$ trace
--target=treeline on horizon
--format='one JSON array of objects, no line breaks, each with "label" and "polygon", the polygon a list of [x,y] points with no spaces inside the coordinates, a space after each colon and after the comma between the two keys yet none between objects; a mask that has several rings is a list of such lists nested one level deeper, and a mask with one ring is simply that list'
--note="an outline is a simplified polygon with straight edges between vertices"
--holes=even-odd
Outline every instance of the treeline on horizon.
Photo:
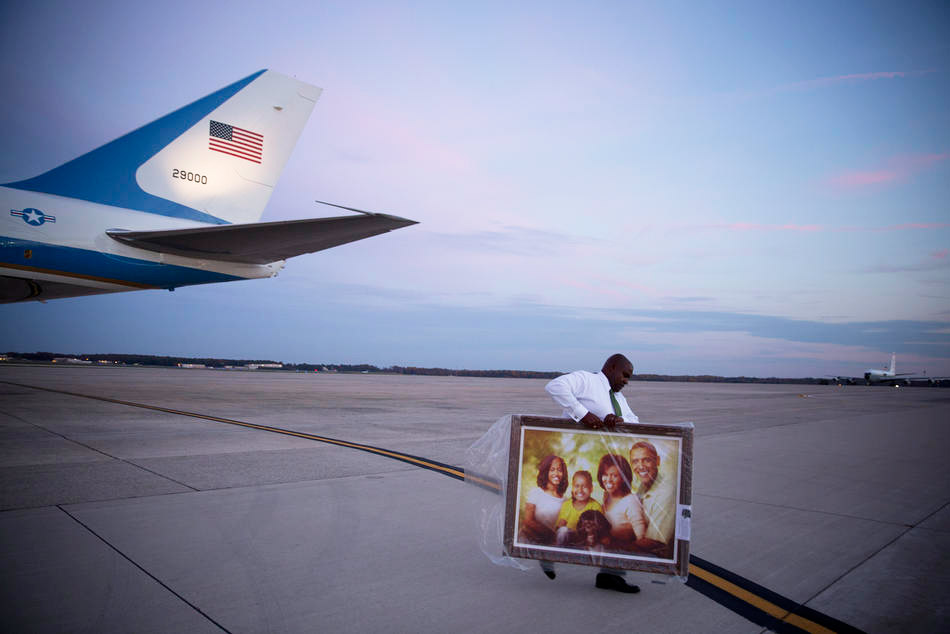
[{"label": "treeline on horizon", "polygon": [[[320,364],[308,363],[294,364],[264,359],[258,360],[184,357],[126,354],[72,354],[45,352],[24,353],[18,352],[5,352],[7,357],[36,362],[51,362],[55,359],[64,358],[82,359],[94,363],[105,362],[113,364],[176,367],[180,364],[195,364],[214,369],[221,369],[229,366],[237,368],[249,365],[274,364],[281,363],[282,369],[260,368],[255,371],[287,371],[353,373],[376,373],[433,376],[453,376],[499,378],[530,378],[551,379],[565,373],[554,371],[549,372],[522,370],[479,370],[393,366],[381,368],[371,364]],[[631,380],[638,381],[672,382],[741,383],[799,384],[817,384],[828,380],[819,378],[727,377],[711,375],[679,375],[635,374]]]}]

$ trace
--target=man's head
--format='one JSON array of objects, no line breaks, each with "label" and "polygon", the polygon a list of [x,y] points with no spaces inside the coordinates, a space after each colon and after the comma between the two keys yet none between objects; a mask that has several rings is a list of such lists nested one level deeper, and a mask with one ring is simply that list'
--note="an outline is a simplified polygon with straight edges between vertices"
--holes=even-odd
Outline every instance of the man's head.
[{"label": "man's head", "polygon": [[655,448],[650,442],[644,441],[638,441],[632,447],[630,451],[630,462],[634,474],[638,476],[643,489],[649,489],[656,479],[660,462],[658,454]]},{"label": "man's head", "polygon": [[632,376],[633,370],[633,364],[623,355],[618,353],[611,356],[607,359],[603,366],[602,371],[608,380],[612,391],[619,392],[627,383]]}]

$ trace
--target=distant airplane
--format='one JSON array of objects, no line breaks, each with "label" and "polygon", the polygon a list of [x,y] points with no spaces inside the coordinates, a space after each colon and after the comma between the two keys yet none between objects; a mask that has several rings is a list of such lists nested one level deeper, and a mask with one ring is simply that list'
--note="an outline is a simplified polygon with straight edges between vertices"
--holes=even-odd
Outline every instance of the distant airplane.
[{"label": "distant airplane", "polygon": [[[869,369],[864,372],[863,379],[866,385],[882,384],[899,386],[904,385],[908,386],[915,382],[925,382],[931,385],[939,383],[948,377],[933,377],[921,376],[916,373],[896,373],[896,353],[892,353],[889,366],[884,369]],[[840,385],[845,384],[854,385],[862,377],[833,376],[828,378],[829,382],[835,382]]]},{"label": "distant airplane", "polygon": [[413,220],[334,205],[360,215],[259,223],[272,192],[322,89],[269,70],[261,70],[71,161],[38,176],[0,186],[2,217],[0,221],[0,303],[48,299],[145,289],[174,289],[181,286],[277,276],[288,257],[322,250],[415,224]]}]

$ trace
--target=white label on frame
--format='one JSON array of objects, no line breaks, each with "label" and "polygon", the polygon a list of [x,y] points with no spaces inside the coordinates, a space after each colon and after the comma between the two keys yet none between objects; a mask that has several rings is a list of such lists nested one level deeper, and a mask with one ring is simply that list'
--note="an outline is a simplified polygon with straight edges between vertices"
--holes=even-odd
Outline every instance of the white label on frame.
[{"label": "white label on frame", "polygon": [[677,539],[680,539],[688,541],[690,540],[691,521],[691,505],[685,505],[679,504],[677,507],[676,532]]}]

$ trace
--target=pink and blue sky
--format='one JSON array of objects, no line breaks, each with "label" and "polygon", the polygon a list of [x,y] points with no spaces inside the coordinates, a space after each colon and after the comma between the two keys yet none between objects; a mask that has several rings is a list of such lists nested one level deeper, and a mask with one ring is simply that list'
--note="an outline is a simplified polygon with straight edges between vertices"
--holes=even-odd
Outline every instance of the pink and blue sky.
[{"label": "pink and blue sky", "polygon": [[3,306],[0,350],[110,352],[476,368],[595,369],[609,352],[625,351],[640,372],[774,376],[858,375],[898,354],[898,370],[950,375],[950,11],[947,3],[557,3],[322,2],[84,3],[81,15],[67,2],[40,2],[0,6],[0,73],[6,97],[0,105],[0,183],[43,172],[260,68],[271,68],[325,88],[262,220],[271,221],[337,214],[314,199],[410,217],[422,224],[340,248],[292,259],[277,279]]}]

